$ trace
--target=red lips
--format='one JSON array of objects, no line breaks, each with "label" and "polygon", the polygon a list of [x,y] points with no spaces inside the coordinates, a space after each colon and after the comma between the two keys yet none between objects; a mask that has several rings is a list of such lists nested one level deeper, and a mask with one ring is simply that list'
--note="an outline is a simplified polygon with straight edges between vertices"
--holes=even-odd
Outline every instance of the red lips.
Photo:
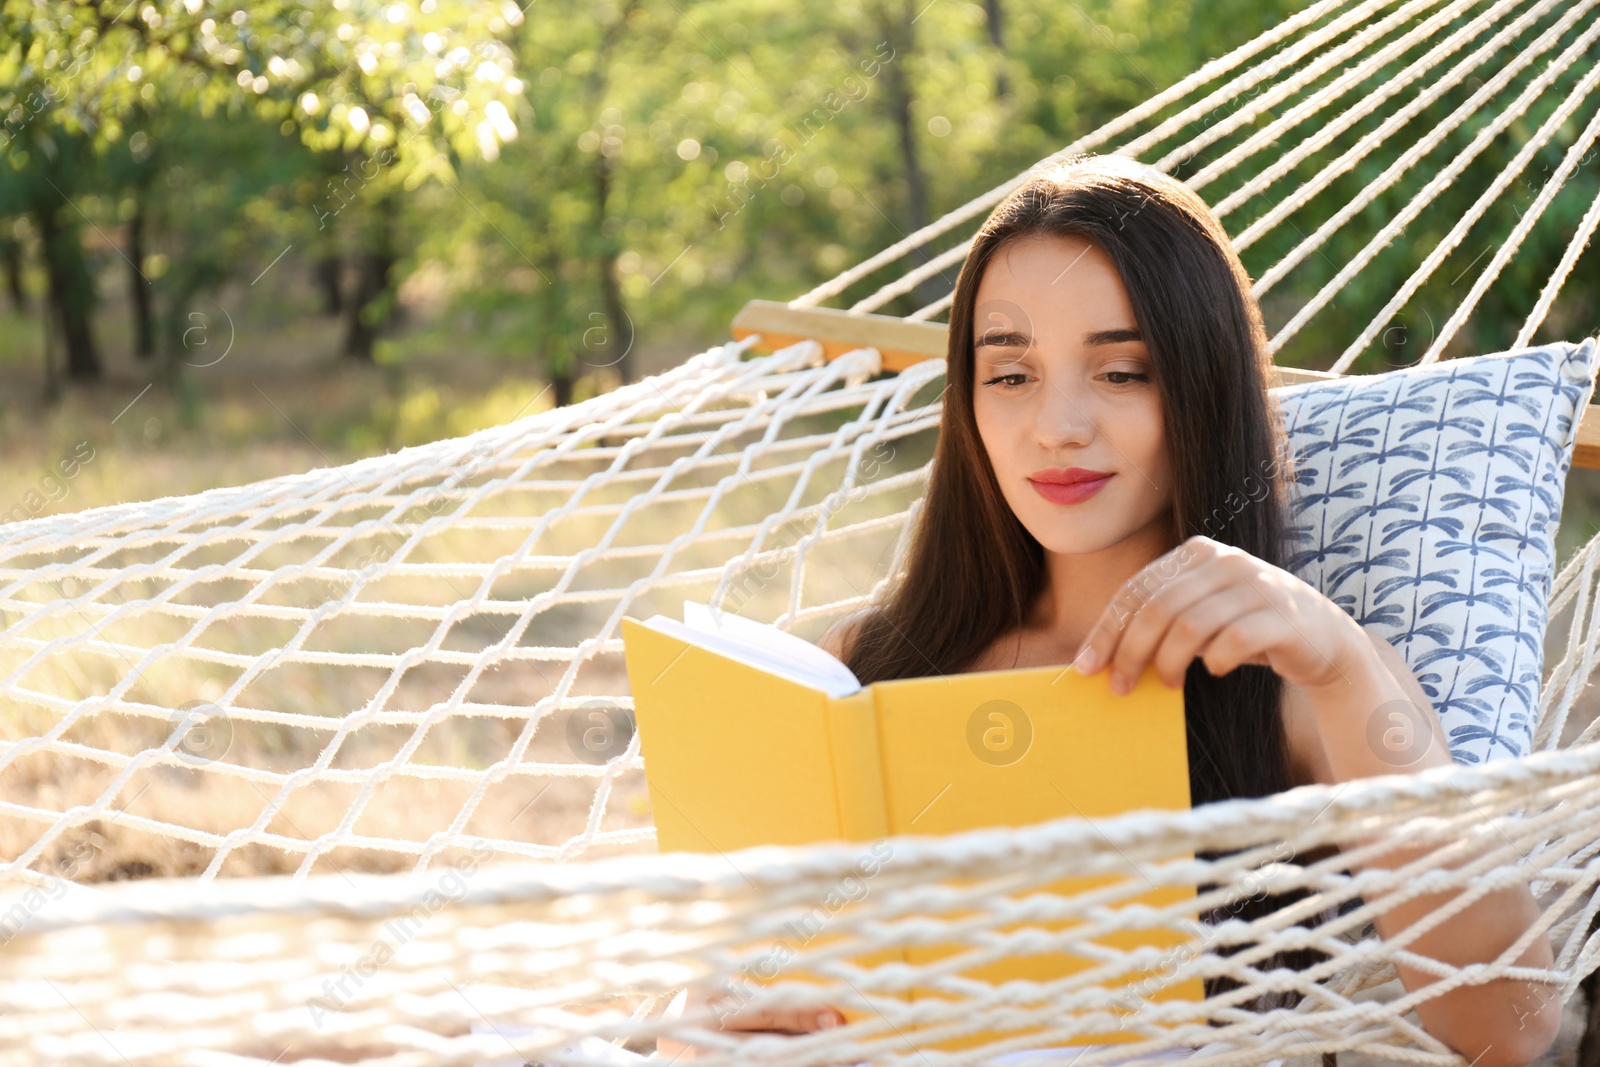
[{"label": "red lips", "polygon": [[1065,505],[1081,503],[1096,495],[1109,481],[1114,473],[1092,471],[1080,468],[1043,470],[1030,478],[1030,483],[1039,495],[1052,503]]},{"label": "red lips", "polygon": [[1044,484],[1069,485],[1081,482],[1098,480],[1107,477],[1111,472],[1098,471],[1073,467],[1071,468],[1054,468],[1042,470],[1029,477],[1032,481]]}]

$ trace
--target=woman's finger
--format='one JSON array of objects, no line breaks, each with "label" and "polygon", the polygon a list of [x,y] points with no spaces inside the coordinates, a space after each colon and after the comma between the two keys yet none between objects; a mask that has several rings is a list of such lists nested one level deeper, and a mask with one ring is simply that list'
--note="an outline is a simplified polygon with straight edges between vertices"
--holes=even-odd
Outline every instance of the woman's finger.
[{"label": "woman's finger", "polygon": [[[758,1032],[799,1034],[840,1025],[844,1022],[843,1015],[836,1008],[733,1010],[724,995],[708,998],[703,994],[690,995],[686,988],[677,994],[663,1013],[665,1019],[678,1019],[687,1014],[697,1014],[706,1007],[710,1007],[711,1017],[702,1024],[706,1029],[719,1029],[753,1035]],[[657,1041],[657,1055],[670,1061],[691,1060],[701,1051],[700,1047],[662,1034]]]},{"label": "woman's finger", "polygon": [[1136,621],[1142,607],[1155,591],[1198,568],[1217,555],[1217,546],[1208,538],[1197,534],[1149,563],[1117,591],[1091,627],[1073,661],[1074,668],[1084,675],[1092,675],[1118,658],[1130,626]]},{"label": "woman's finger", "polygon": [[1250,612],[1234,621],[1211,641],[1202,651],[1201,656],[1210,672],[1215,675],[1227,674],[1243,663],[1265,658],[1265,651],[1282,639],[1284,619],[1281,613],[1269,606]]},{"label": "woman's finger", "polygon": [[843,1018],[836,1008],[829,1007],[824,1008],[743,1010],[720,1015],[720,1028],[727,1030],[765,1030],[786,1031],[799,1033],[829,1028],[842,1024]]},{"label": "woman's finger", "polygon": [[[1132,616],[1122,628],[1114,649],[1109,654],[1112,691],[1126,693],[1130,691],[1169,638],[1175,624],[1202,603],[1219,597],[1240,583],[1240,566],[1230,559],[1209,555],[1166,577],[1152,564],[1138,572],[1124,589],[1131,590],[1131,601],[1127,592],[1118,597],[1123,604],[1133,603]],[[1177,685],[1183,684],[1180,669]]]},{"label": "woman's finger", "polygon": [[1153,662],[1164,683],[1170,688],[1181,688],[1190,666],[1222,631],[1237,620],[1266,606],[1264,595],[1250,584],[1229,586],[1193,602],[1172,620],[1155,651]]}]

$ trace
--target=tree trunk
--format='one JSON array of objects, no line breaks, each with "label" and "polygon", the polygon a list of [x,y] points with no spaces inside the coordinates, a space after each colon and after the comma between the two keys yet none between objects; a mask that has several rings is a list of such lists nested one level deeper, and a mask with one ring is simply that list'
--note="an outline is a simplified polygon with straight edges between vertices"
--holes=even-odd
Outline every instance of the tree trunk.
[{"label": "tree trunk", "polygon": [[[192,352],[186,340],[188,331],[198,325],[183,309],[192,307],[194,299],[203,286],[195,272],[184,270],[175,272],[169,279],[170,284],[165,296],[166,311],[162,318],[162,342],[161,383],[175,394],[183,377],[184,357]],[[202,356],[197,362],[208,362]]]},{"label": "tree trunk", "polygon": [[56,353],[54,315],[47,297],[45,312],[42,318],[42,363],[43,379],[42,398],[45,408],[53,408],[61,398],[62,389],[58,372],[59,361]]},{"label": "tree trunk", "polygon": [[361,250],[356,258],[357,278],[355,290],[346,302],[346,333],[343,351],[345,357],[364,363],[374,363],[374,343],[390,322],[392,311],[391,272],[398,259],[394,249],[394,227],[398,204],[392,196],[384,196],[373,205],[373,217]]},{"label": "tree trunk", "polygon": [[145,191],[141,186],[134,189],[135,211],[129,222],[127,256],[130,267],[129,276],[130,296],[134,314],[135,354],[141,360],[148,360],[155,355],[155,326],[151,301],[150,284],[142,272],[145,255],[144,243],[146,223],[145,204]]},{"label": "tree trunk", "polygon": [[345,357],[364,363],[373,363],[375,343],[385,323],[380,320],[385,316],[382,303],[388,280],[389,272],[396,260],[393,255],[380,248],[364,250],[356,257],[358,270],[356,288],[345,310],[346,330],[343,351]]},{"label": "tree trunk", "polygon": [[41,204],[33,214],[39,232],[49,280],[48,313],[53,316],[65,348],[67,377],[74,381],[92,381],[102,377],[102,367],[93,338],[91,318],[94,301],[93,283],[84,256],[79,232],[74,225],[58,225],[55,206]]},{"label": "tree trunk", "polygon": [[[919,159],[914,121],[914,99],[908,66],[912,58],[915,45],[915,15],[910,4],[902,4],[897,14],[886,10],[880,11],[880,27],[894,49],[895,61],[884,66],[887,103],[897,130],[906,190],[907,233],[912,233],[927,225],[926,182]],[[912,294],[920,307],[932,302],[940,296],[938,275],[921,282]],[[917,248],[915,254],[920,262],[925,263],[931,258],[925,246]],[[953,279],[946,279],[946,286],[953,286]]]},{"label": "tree trunk", "polygon": [[26,293],[23,284],[23,272],[20,242],[11,237],[0,240],[0,268],[5,272],[5,283],[13,310],[20,315],[26,315],[29,309]]},{"label": "tree trunk", "polygon": [[990,39],[1000,58],[996,63],[995,88],[997,100],[1008,93],[1008,85],[1003,64],[1005,53],[1003,22],[1002,0],[984,0],[984,7]]},{"label": "tree trunk", "polygon": [[[318,220],[317,234],[313,241],[314,281],[321,298],[323,314],[335,318],[345,313],[352,298],[345,280],[345,262],[341,251],[340,232],[349,230],[349,216],[342,226],[337,219],[356,198],[356,192],[349,189],[349,173],[362,158],[358,153],[342,151],[318,153],[317,161],[324,187],[311,207]],[[345,178],[341,189],[339,178]]]},{"label": "tree trunk", "polygon": [[899,136],[899,145],[906,186],[908,227],[912,232],[925,226],[927,222],[925,181],[918,157],[913,114],[913,100],[909,84],[901,67],[891,65],[888,77],[890,101]]},{"label": "tree trunk", "polygon": [[551,381],[554,391],[554,404],[557,408],[571,403],[574,392],[575,381],[570,371],[564,370],[551,373]]},{"label": "tree trunk", "polygon": [[[618,254],[617,241],[602,237],[599,265],[601,298],[605,321],[604,357],[597,361],[601,366],[613,367],[624,385],[633,380],[635,330],[624,304],[617,267]],[[594,173],[597,210],[597,224],[603,235],[608,212],[612,164],[603,147],[598,154]]]},{"label": "tree trunk", "polygon": [[344,310],[342,282],[343,261],[336,251],[318,257],[314,266],[315,282],[322,299],[322,311],[325,316],[338,317]]},{"label": "tree trunk", "polygon": [[[614,367],[623,385],[633,380],[635,328],[624,306],[617,268],[618,242],[604,233],[613,178],[613,152],[608,150],[608,140],[601,139],[593,174],[596,206],[595,226],[600,235],[599,254],[600,294],[602,304],[604,341],[593,361],[587,355],[582,361],[593,366]],[[596,50],[597,59],[587,77],[590,104],[598,111],[606,95],[611,60],[615,49],[627,32],[631,16],[641,5],[641,0],[631,0],[603,29]],[[585,353],[592,353],[587,340],[591,331],[585,331]]]},{"label": "tree trunk", "polygon": [[576,346],[569,343],[570,331],[557,326],[566,322],[567,287],[562,281],[562,256],[553,234],[542,258],[543,268],[540,286],[542,327],[538,330],[538,364],[554,392],[554,407],[561,407],[571,403],[575,391],[577,362]]}]

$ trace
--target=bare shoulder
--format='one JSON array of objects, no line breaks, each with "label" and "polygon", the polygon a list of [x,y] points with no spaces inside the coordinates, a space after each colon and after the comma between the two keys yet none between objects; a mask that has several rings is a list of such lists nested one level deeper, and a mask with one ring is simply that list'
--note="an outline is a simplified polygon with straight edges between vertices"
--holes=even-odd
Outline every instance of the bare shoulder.
[{"label": "bare shoulder", "polygon": [[831,626],[817,643],[820,647],[842,661],[847,659],[862,626],[873,615],[874,609],[864,608],[838,620]]}]

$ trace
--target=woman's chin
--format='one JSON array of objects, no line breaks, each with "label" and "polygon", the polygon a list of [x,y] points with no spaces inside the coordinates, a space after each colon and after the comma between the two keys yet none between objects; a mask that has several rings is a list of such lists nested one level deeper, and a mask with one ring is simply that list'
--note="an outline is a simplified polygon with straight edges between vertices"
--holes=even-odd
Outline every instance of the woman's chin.
[{"label": "woman's chin", "polygon": [[1047,552],[1062,555],[1081,555],[1101,551],[1117,543],[1118,538],[1108,538],[1104,530],[1089,530],[1064,532],[1057,523],[1056,528],[1044,531],[1042,537],[1039,531],[1031,530],[1035,538]]}]

